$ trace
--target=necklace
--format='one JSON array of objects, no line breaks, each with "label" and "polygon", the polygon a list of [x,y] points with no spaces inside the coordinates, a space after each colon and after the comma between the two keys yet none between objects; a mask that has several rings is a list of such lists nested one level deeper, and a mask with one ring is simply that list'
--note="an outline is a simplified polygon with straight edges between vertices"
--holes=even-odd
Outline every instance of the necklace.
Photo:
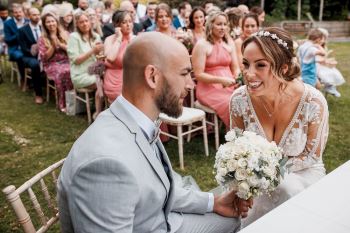
[{"label": "necklace", "polygon": [[275,112],[274,110],[272,113],[269,112],[264,102],[261,98],[259,98],[261,102],[262,103],[265,110],[269,117],[271,118]]}]

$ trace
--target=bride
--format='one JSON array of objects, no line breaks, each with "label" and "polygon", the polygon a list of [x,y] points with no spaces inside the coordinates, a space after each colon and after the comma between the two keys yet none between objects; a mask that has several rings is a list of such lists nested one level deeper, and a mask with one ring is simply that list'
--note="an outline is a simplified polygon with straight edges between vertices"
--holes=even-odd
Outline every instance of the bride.
[{"label": "bride", "polygon": [[271,141],[275,141],[277,145],[283,149],[284,155],[289,158],[287,165],[288,171],[280,184],[271,196],[263,195],[254,200],[254,204],[246,219],[242,220],[242,226],[245,227],[271,210],[317,181],[325,175],[325,169],[322,160],[322,154],[326,144],[328,133],[328,109],[326,100],[319,91],[296,78],[300,75],[300,69],[295,58],[291,36],[284,29],[270,27],[258,32],[245,40],[242,44],[245,86],[240,87],[233,93],[230,104],[231,128],[239,128],[244,130],[253,131]]}]

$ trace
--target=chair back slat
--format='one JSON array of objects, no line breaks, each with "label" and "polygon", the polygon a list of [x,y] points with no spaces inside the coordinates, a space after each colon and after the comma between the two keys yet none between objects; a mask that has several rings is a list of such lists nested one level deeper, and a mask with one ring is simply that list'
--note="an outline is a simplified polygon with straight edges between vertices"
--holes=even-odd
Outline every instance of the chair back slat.
[{"label": "chair back slat", "polygon": [[45,201],[46,199],[49,208],[52,212],[53,215],[56,215],[57,211],[58,213],[57,209],[54,204],[51,200],[51,196],[50,195],[47,187],[44,180],[42,179],[40,179],[41,188],[44,195]]},{"label": "chair back slat", "polygon": [[24,206],[22,201],[14,185],[11,185],[3,189],[3,193],[5,194],[8,201],[12,207],[17,217],[18,221],[21,225],[25,233],[35,233],[36,231],[29,215],[25,207]]},{"label": "chair back slat", "polygon": [[38,201],[36,196],[33,191],[31,187],[28,188],[28,193],[31,201],[32,201],[34,208],[38,215],[41,223],[42,225],[46,225],[47,221],[47,217],[44,214]]},{"label": "chair back slat", "polygon": [[[57,177],[54,171],[63,165],[65,159],[62,159],[40,172],[24,183],[20,187],[16,189],[14,185],[10,185],[2,190],[15,213],[17,217],[18,221],[21,225],[25,233],[42,233],[47,231],[54,223],[58,222],[59,215],[57,207],[56,199],[51,199],[50,193],[48,187],[43,178],[51,173],[53,181],[55,187],[55,191],[57,194]],[[30,216],[25,207],[20,197],[21,194],[27,190],[30,200],[33,203],[35,211],[39,218],[41,225],[39,226],[37,232],[36,230]],[[40,180],[41,188],[45,199],[48,204],[48,206],[52,211],[52,215],[48,212],[49,217],[46,217],[41,207],[37,198],[32,189],[32,186],[36,184]],[[45,212],[46,210],[46,203],[45,206]],[[40,201],[42,200],[40,197]]]}]

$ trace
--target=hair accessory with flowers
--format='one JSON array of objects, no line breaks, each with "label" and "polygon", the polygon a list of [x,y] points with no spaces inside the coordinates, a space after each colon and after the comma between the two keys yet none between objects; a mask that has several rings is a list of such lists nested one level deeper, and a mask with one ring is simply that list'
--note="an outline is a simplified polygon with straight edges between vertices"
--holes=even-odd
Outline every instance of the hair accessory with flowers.
[{"label": "hair accessory with flowers", "polygon": [[275,34],[273,34],[267,31],[262,30],[258,32],[252,34],[252,36],[264,37],[268,37],[272,38],[272,39],[277,41],[277,43],[281,45],[287,49],[288,51],[288,46],[287,42],[286,42],[280,38]]}]

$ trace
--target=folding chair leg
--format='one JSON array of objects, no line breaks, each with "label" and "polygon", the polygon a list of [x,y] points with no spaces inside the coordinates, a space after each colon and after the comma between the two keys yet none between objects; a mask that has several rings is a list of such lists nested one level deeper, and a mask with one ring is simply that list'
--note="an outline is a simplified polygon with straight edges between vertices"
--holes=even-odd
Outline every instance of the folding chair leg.
[{"label": "folding chair leg", "polygon": [[87,93],[85,93],[85,97],[86,105],[88,120],[88,124],[91,124],[92,120],[91,118],[92,118],[91,114],[90,105],[89,94]]},{"label": "folding chair leg", "polygon": [[180,169],[183,170],[184,170],[184,166],[183,151],[183,143],[182,126],[180,125],[178,125],[177,128],[178,145],[179,156],[180,164]]},{"label": "folding chair leg", "polygon": [[216,114],[214,114],[214,123],[215,139],[215,144],[216,150],[218,150],[219,144],[219,131],[218,118]]},{"label": "folding chair leg", "polygon": [[[191,138],[191,134],[190,132],[187,136],[187,142],[190,142]],[[188,131],[191,131],[192,129],[192,124],[188,126]]]},{"label": "folding chair leg", "polygon": [[205,150],[205,155],[208,156],[209,156],[208,145],[207,130],[205,116],[202,121],[203,131],[204,146]]}]

